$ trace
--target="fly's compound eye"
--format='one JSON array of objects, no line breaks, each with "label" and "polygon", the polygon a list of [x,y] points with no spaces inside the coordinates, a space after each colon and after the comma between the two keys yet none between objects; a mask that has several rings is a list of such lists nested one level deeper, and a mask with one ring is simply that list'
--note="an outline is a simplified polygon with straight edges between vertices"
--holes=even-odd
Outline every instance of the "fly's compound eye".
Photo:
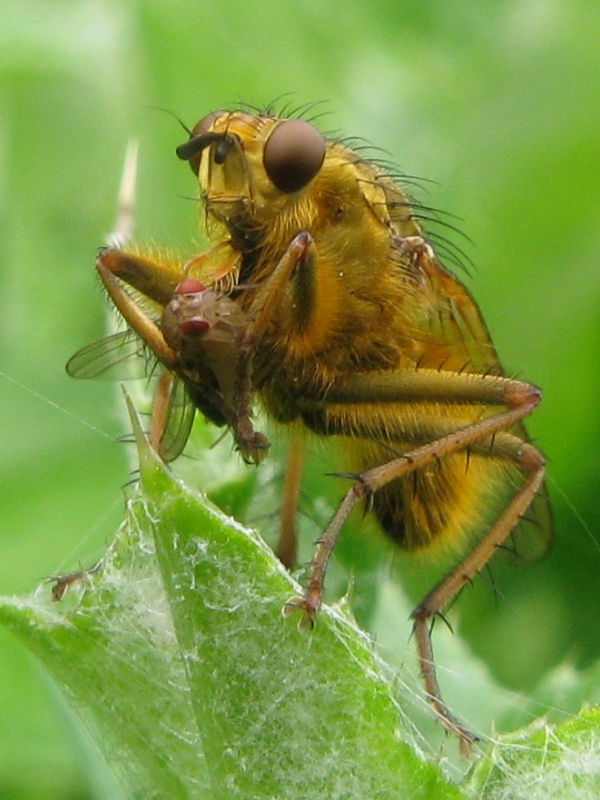
[{"label": "fly's compound eye", "polygon": [[186,278],[178,284],[175,290],[175,294],[185,295],[188,294],[197,294],[205,291],[208,288],[200,281],[193,278]]},{"label": "fly's compound eye", "polygon": [[209,132],[217,119],[227,113],[226,111],[218,110],[210,113],[205,116],[196,124],[192,130],[191,135],[196,136],[204,134]]},{"label": "fly's compound eye", "polygon": [[[203,336],[210,328],[209,322],[198,316],[193,316],[188,319],[182,320],[179,324],[180,333],[193,339]],[[196,279],[190,278],[186,278],[175,288],[175,295],[200,295],[205,292],[207,288],[203,283]]]},{"label": "fly's compound eye", "polygon": [[293,193],[305,187],[318,173],[324,160],[326,147],[324,138],[314,127],[304,120],[286,120],[277,126],[265,144],[263,161],[266,173],[276,188],[285,193]]}]

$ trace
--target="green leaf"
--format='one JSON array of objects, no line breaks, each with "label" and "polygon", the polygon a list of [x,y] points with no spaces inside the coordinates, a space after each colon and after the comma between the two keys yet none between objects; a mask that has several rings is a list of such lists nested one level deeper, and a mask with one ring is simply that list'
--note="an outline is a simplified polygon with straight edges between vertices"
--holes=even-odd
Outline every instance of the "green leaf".
[{"label": "green leaf", "polygon": [[102,748],[128,790],[145,798],[287,798],[328,798],[456,798],[462,796],[437,770],[416,755],[386,668],[374,654],[369,640],[353,621],[345,602],[323,609],[312,632],[300,632],[297,619],[281,614],[287,598],[301,591],[257,535],[240,527],[171,475],[141,443],[141,483],[130,490],[125,521],[97,571],[83,574],[60,603],[51,603],[39,595],[26,600],[2,599],[0,618],[40,658],[91,725]]},{"label": "green leaf", "polygon": [[468,787],[473,797],[488,800],[546,800],[550,798],[569,798],[573,800],[596,800],[600,795],[600,708],[583,709],[577,717],[559,725],[549,725],[543,720],[537,720],[530,726],[518,732],[502,737],[486,758],[479,763],[474,771]]},{"label": "green leaf", "polygon": [[128,501],[126,518],[96,575],[82,574],[80,586],[73,585],[63,603],[51,604],[36,596],[26,599],[0,598],[0,618],[44,664],[88,724],[124,784],[147,787],[147,797],[203,797],[202,791],[208,787],[207,773],[191,708],[185,672],[178,650],[168,605],[155,564],[154,547],[141,510],[144,500],[139,494]]}]

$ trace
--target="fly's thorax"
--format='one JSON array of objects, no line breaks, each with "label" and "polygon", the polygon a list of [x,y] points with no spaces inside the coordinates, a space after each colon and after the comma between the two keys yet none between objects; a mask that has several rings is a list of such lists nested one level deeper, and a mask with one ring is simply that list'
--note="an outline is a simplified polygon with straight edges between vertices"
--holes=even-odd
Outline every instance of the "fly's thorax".
[{"label": "fly's thorax", "polygon": [[[269,189],[277,195],[277,203],[265,201],[262,214],[254,203],[255,214],[246,216],[246,225],[254,226],[255,238],[254,246],[248,249],[245,260],[249,267],[242,269],[248,283],[260,284],[268,279],[298,232],[305,231],[311,234],[315,248],[315,262],[309,265],[301,265],[292,278],[299,279],[301,270],[313,270],[312,279],[323,295],[327,295],[332,312],[338,302],[352,306],[352,296],[378,296],[378,290],[372,291],[384,278],[385,272],[389,270],[392,220],[386,201],[388,187],[377,182],[378,173],[369,170],[370,165],[350,161],[347,149],[329,142],[324,162],[317,176],[300,192],[288,195]],[[285,296],[278,310],[287,318],[293,317],[293,307],[285,308]],[[293,280],[287,294],[291,304],[295,303]],[[236,233],[240,219],[232,220],[231,231]],[[414,224],[409,230],[417,230]]]}]

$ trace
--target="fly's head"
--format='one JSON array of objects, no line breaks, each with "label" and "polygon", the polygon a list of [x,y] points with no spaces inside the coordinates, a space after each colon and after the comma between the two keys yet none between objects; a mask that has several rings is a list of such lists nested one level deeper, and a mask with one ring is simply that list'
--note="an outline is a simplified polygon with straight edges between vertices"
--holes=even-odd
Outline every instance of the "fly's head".
[{"label": "fly's head", "polygon": [[417,235],[420,230],[413,217],[412,205],[402,188],[382,169],[342,142],[325,138],[308,120],[286,119],[241,111],[216,111],[204,117],[191,131],[189,140],[176,149],[178,156],[189,163],[198,180],[207,215],[209,236],[215,241],[227,241],[240,253],[250,253],[264,248],[279,255],[298,231],[306,230],[316,239],[328,237],[327,250],[353,237],[365,243],[372,235],[365,229],[369,224],[378,236],[387,239],[391,231],[402,236]]},{"label": "fly's head", "polygon": [[204,117],[193,129],[189,140],[177,149],[178,157],[188,161],[198,179],[209,220],[225,226],[233,240],[243,235],[244,228],[258,230],[268,228],[276,217],[299,201],[321,169],[326,153],[325,138],[307,121],[296,119],[289,120],[240,112],[216,111]]}]

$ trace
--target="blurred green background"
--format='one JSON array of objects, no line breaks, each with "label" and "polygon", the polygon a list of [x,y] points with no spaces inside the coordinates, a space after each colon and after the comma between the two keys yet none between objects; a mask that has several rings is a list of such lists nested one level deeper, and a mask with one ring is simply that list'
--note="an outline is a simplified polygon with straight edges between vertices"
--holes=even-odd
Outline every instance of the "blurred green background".
[{"label": "blurred green background", "polygon": [[[478,299],[507,370],[543,386],[545,399],[528,428],[547,454],[556,518],[556,544],[545,562],[502,575],[503,602],[485,601],[492,611],[483,615],[475,602],[467,603],[463,627],[473,648],[487,660],[498,679],[519,690],[532,688],[545,671],[564,660],[584,669],[600,656],[599,450],[600,152],[600,7],[595,0],[419,1],[270,2],[167,0],[0,0],[0,468],[1,472],[0,593],[28,593],[46,576],[95,561],[122,516],[121,485],[129,478],[125,453],[113,440],[122,432],[112,386],[68,380],[63,365],[75,350],[102,334],[106,304],[93,271],[94,254],[112,226],[119,178],[126,142],[135,135],[141,141],[136,237],[191,253],[197,246],[192,174],[172,154],[185,137],[175,119],[152,108],[169,109],[191,125],[209,111],[245,102],[261,106],[290,91],[295,102],[325,101],[322,128],[364,137],[387,151],[406,173],[434,179],[419,199],[457,215],[473,245],[457,239],[477,268],[466,282]],[[15,640],[0,630],[0,798],[97,798],[93,761],[42,673]]]}]

